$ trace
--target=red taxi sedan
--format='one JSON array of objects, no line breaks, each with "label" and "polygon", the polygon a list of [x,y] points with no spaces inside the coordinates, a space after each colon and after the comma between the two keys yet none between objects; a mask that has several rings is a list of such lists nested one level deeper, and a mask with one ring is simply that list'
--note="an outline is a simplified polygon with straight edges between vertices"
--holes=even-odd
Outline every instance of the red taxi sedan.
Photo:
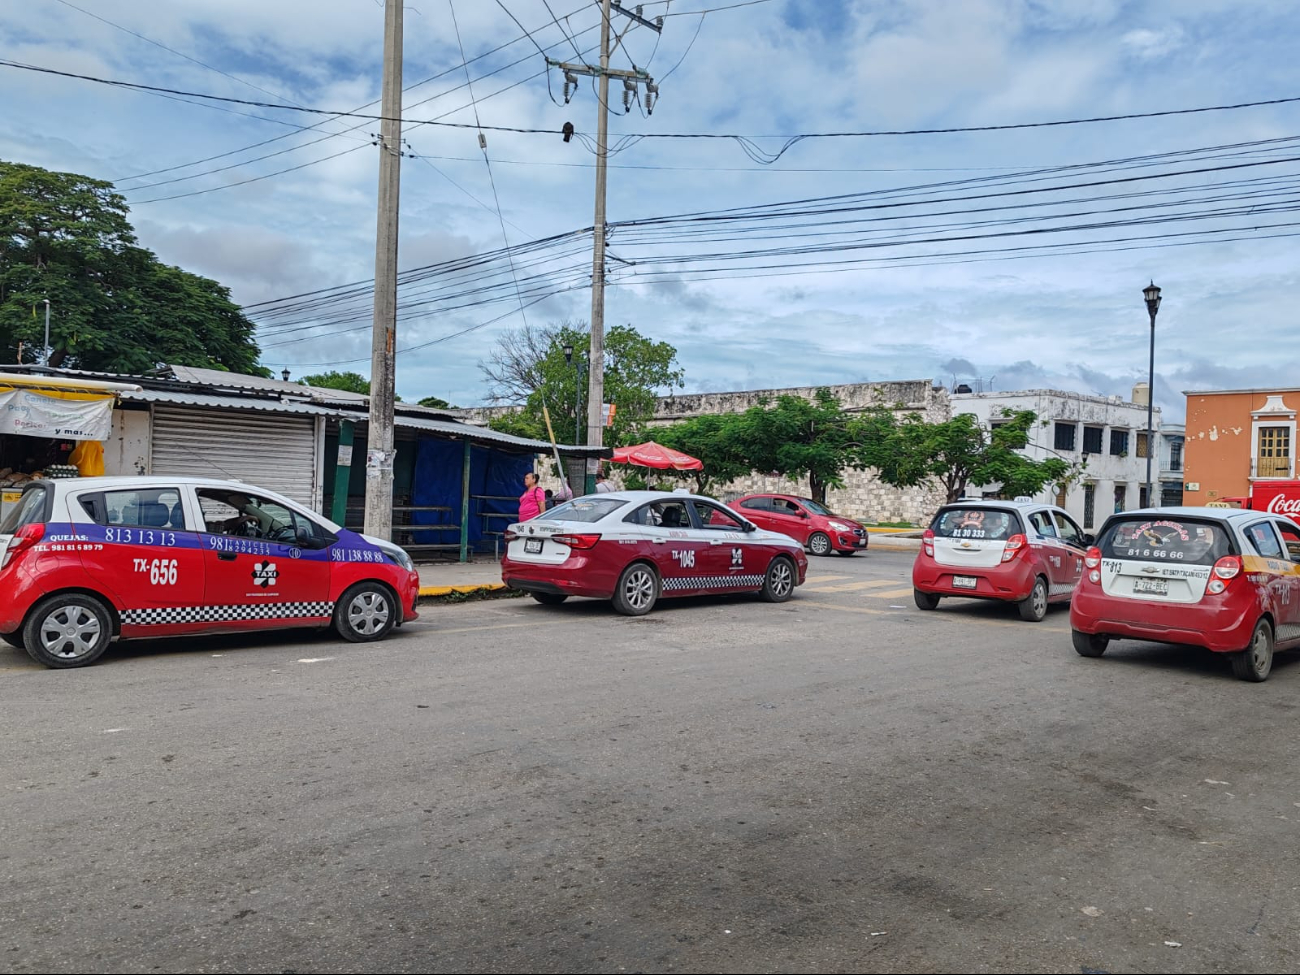
[{"label": "red taxi sedan", "polygon": [[859,551],[865,551],[868,545],[868,533],[860,523],[836,514],[812,499],[782,494],[751,494],[739,498],[729,505],[761,528],[787,535],[804,544],[813,555],[826,556],[836,552],[851,556]]},{"label": "red taxi sedan", "polygon": [[502,582],[547,605],[558,605],[573,595],[611,600],[617,612],[636,617],[649,612],[660,598],[726,592],[759,592],[766,601],[784,602],[805,580],[808,562],[801,545],[786,536],[764,531],[714,500],[689,494],[627,491],[590,495],[569,501],[535,519],[511,525],[506,533],[507,549],[502,561]]},{"label": "red taxi sedan", "polygon": [[1258,683],[1270,676],[1275,650],[1300,647],[1300,526],[1284,516],[1251,510],[1181,507],[1134,511],[1112,516],[1103,527],[1096,546],[1086,552],[1084,574],[1073,596],[1070,615],[1074,648],[1083,656],[1100,657],[1113,639],[1136,639],[1195,646],[1230,655],[1236,677]]}]

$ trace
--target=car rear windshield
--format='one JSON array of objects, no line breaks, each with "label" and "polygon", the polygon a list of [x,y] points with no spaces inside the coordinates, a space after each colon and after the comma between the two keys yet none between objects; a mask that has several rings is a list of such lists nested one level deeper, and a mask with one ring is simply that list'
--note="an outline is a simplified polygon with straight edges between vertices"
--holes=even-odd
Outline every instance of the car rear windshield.
[{"label": "car rear windshield", "polygon": [[1232,551],[1229,534],[1223,525],[1217,522],[1165,517],[1135,517],[1111,520],[1105,527],[1099,541],[1099,547],[1104,558],[1168,562],[1183,564],[1211,565]]},{"label": "car rear windshield", "polygon": [[627,504],[625,500],[583,497],[562,504],[544,513],[541,518],[548,520],[589,523],[594,523]]},{"label": "car rear windshield", "polygon": [[26,525],[42,522],[44,518],[49,489],[43,486],[26,489],[19,500],[0,523],[0,535],[12,535],[20,528]]},{"label": "car rear windshield", "polygon": [[1005,541],[1015,534],[1024,532],[1017,512],[1005,509],[964,506],[959,508],[941,510],[935,519],[932,528],[936,536],[947,538],[966,538]]}]

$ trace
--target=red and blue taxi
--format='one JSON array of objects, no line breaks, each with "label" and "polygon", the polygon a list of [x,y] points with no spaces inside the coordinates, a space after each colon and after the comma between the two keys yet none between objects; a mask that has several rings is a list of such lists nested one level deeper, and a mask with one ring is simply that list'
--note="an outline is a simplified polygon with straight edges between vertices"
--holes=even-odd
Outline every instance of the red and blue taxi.
[{"label": "red and blue taxi", "polygon": [[1285,516],[1260,511],[1202,507],[1173,507],[1141,510],[1112,515],[1103,526],[1096,545],[1085,553],[1085,573],[1074,592],[1070,615],[1074,648],[1083,656],[1100,657],[1113,639],[1136,639],[1194,646],[1230,655],[1235,674],[1244,681],[1265,681],[1272,669],[1274,650],[1300,647],[1300,526]]},{"label": "red and blue taxi", "polygon": [[802,546],[790,537],[761,529],[713,499],[682,492],[625,491],[588,495],[565,503],[530,521],[513,524],[506,530],[507,549],[502,561],[502,578],[508,587],[526,592],[542,604],[557,605],[574,595],[611,600],[616,611],[637,617],[649,612],[660,598],[727,592],[759,592],[766,601],[783,602],[805,581],[808,562]]},{"label": "red and blue taxi", "polygon": [[1093,542],[1061,507],[1027,500],[1005,501],[980,499],[959,501],[942,507],[923,536],[921,549],[913,565],[914,601],[923,610],[936,609],[941,598],[954,596],[1015,602],[1023,620],[1034,622],[1043,620],[1051,603],[1068,602],[1083,570],[1085,550]]},{"label": "red and blue taxi", "polygon": [[348,531],[284,497],[239,482],[175,477],[103,477],[30,482],[0,526],[0,637],[53,669],[85,666],[100,658],[114,640],[300,627],[333,628],[347,641],[362,642],[384,638],[394,627],[415,619],[419,580],[408,554],[390,542]]}]

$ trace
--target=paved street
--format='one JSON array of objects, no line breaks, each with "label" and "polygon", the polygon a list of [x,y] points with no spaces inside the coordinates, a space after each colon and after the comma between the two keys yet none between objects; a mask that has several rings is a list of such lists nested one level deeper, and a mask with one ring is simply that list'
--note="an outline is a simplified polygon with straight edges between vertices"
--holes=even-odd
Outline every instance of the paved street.
[{"label": "paved street", "polygon": [[810,583],[784,606],[733,597],[667,602],[645,619],[624,619],[592,601],[547,608],[523,599],[424,607],[423,619],[382,644],[358,646],[310,635],[126,645],[85,671],[46,672],[18,651],[0,648],[2,808],[0,818],[0,970],[18,972],[990,971],[1107,972],[1295,971],[1300,773],[1290,740],[1300,701],[1300,666],[1285,656],[1263,686],[1234,681],[1226,659],[1150,645],[1118,644],[1100,661],[1074,654],[1064,607],[1037,625],[1020,622],[1013,607],[950,603],[927,615],[912,607],[908,554],[883,552],[814,561]]}]

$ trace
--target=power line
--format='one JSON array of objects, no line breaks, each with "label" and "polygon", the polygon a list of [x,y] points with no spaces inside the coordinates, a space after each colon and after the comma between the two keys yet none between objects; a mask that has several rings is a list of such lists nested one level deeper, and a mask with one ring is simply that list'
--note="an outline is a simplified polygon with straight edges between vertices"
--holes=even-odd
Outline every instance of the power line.
[{"label": "power line", "polygon": [[556,16],[549,3],[548,0],[543,0],[543,4],[557,27],[569,42],[572,46],[575,53],[580,61],[583,57],[583,53],[579,50],[575,40],[569,36],[568,32]]},{"label": "power line", "polygon": [[537,48],[538,52],[545,58],[547,53],[536,40],[533,36],[532,32],[528,31],[503,2],[503,0],[496,0],[499,7],[506,13],[534,44]]},{"label": "power line", "polygon": [[324,157],[274,172],[246,179],[233,183],[167,196],[135,201],[131,205],[136,206],[200,195],[249,184],[287,173],[296,171],[343,156],[367,147],[371,144],[367,142]]}]

